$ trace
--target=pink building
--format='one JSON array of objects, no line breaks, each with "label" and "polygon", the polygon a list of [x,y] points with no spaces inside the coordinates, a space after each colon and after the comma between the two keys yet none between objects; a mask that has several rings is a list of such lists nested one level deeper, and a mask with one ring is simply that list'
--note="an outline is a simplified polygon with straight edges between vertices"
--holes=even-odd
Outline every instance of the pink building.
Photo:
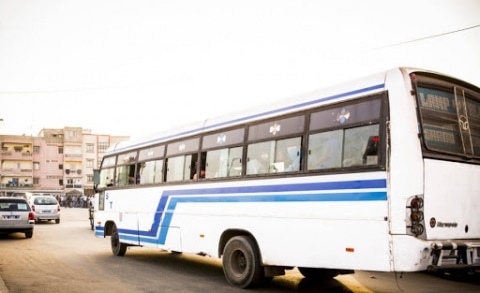
[{"label": "pink building", "polygon": [[129,139],[129,136],[116,136],[92,134],[90,130],[77,127],[66,127],[62,129],[42,129],[37,137],[32,136],[0,135],[1,150],[0,155],[0,195],[11,195],[15,193],[36,194],[34,193],[49,194],[59,196],[65,194],[78,195],[82,194],[93,195],[93,170],[98,168],[105,151],[109,146],[118,142]]}]

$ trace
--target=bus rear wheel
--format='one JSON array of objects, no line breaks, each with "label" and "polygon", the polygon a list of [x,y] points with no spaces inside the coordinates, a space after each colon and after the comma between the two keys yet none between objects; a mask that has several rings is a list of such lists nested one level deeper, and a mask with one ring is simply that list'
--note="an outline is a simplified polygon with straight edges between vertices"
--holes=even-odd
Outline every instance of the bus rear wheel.
[{"label": "bus rear wheel", "polygon": [[252,237],[246,236],[237,236],[230,239],[225,246],[222,260],[224,273],[227,280],[231,285],[241,288],[253,287],[262,283],[264,275],[260,262],[260,254],[256,244]]},{"label": "bus rear wheel", "polygon": [[302,275],[306,278],[310,280],[323,280],[332,278],[336,277],[339,273],[337,270],[329,269],[318,268],[298,267],[299,270]]},{"label": "bus rear wheel", "polygon": [[111,247],[112,251],[115,256],[124,256],[126,252],[127,246],[125,243],[120,242],[120,238],[119,235],[118,230],[115,224],[114,224],[112,228],[111,241]]}]

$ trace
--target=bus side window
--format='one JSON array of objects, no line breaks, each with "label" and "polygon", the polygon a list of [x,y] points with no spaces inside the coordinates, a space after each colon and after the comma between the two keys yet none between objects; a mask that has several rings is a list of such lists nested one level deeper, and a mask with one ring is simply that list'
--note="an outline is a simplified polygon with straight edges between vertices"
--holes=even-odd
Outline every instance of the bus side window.
[{"label": "bus side window", "polygon": [[357,127],[345,130],[345,134],[344,157],[343,164],[345,167],[356,166],[370,165],[374,165],[378,164],[378,156],[375,150],[376,147],[367,151],[369,143],[370,137],[378,137],[379,131],[379,125],[377,124],[372,125]]},{"label": "bus side window", "polygon": [[184,155],[173,157],[168,158],[166,161],[166,182],[178,181],[193,180],[194,175],[196,172],[196,167],[198,154],[191,154],[189,155]]},{"label": "bus side window", "polygon": [[102,169],[100,173],[100,182],[98,187],[103,188],[113,186],[114,182],[114,177],[115,173],[114,172],[115,168],[104,168],[106,169]]},{"label": "bus side window", "polygon": [[[201,152],[200,162],[199,163],[200,165],[198,171],[197,168],[193,168],[191,169],[195,170],[193,177],[193,180],[203,179],[206,178],[206,167],[208,164],[206,161],[207,153],[205,152]],[[195,166],[196,164],[196,162],[195,155],[192,155],[192,165],[190,166]]]},{"label": "bus side window", "polygon": [[228,149],[222,149],[218,150],[214,150],[206,152],[206,178],[222,178],[227,176],[228,160]]},{"label": "bus side window", "polygon": [[334,168],[338,168],[342,166],[342,152],[343,130],[336,130],[332,131],[314,134],[309,136],[308,157],[308,169],[311,170],[325,169]]},{"label": "bus side window", "polygon": [[242,176],[242,161],[243,147],[235,147],[229,149],[228,162],[228,177]]},{"label": "bus side window", "polygon": [[181,155],[182,156],[172,157],[168,158],[166,162],[167,169],[166,172],[166,181],[169,182],[176,181],[180,181],[184,180],[184,178],[185,156]]},{"label": "bus side window", "polygon": [[275,145],[275,141],[265,141],[267,142],[254,143],[248,145],[247,154],[247,175],[265,174],[271,172],[269,171],[274,171],[274,167],[272,159],[272,149],[274,150]]},{"label": "bus side window", "polygon": [[116,180],[117,178],[117,186],[124,186],[129,184],[130,179],[130,165],[125,165],[121,166],[118,166],[117,169]]},{"label": "bus side window", "polygon": [[235,147],[233,148],[228,148],[216,150],[208,151],[206,154],[206,161],[205,166],[206,174],[206,178],[221,178],[237,176],[241,176],[241,160],[243,149],[242,147]]},{"label": "bus side window", "polygon": [[137,184],[153,184],[162,182],[163,174],[163,160],[154,160],[152,161],[148,161],[141,163],[137,165]]},{"label": "bus side window", "polygon": [[276,152],[274,165],[277,172],[291,172],[300,170],[300,166],[301,152],[300,154],[301,146],[301,137],[289,138],[291,139],[278,140],[276,143]]},{"label": "bus side window", "polygon": [[135,166],[137,165],[133,164],[130,164],[132,165],[128,165],[128,184],[131,185],[135,184],[136,183]]}]

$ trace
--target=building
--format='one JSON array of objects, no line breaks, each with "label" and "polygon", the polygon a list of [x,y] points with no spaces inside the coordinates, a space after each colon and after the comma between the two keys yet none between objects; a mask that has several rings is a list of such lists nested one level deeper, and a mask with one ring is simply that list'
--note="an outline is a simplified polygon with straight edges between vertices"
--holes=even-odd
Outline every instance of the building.
[{"label": "building", "polygon": [[62,129],[42,129],[38,136],[0,135],[1,150],[0,155],[0,195],[12,195],[16,193],[31,194],[40,193],[58,196],[63,195],[77,195],[84,194],[88,196],[94,194],[93,170],[99,168],[104,153],[109,146],[121,141],[128,140],[129,136],[117,136],[92,134],[91,130],[78,127],[66,127]]}]

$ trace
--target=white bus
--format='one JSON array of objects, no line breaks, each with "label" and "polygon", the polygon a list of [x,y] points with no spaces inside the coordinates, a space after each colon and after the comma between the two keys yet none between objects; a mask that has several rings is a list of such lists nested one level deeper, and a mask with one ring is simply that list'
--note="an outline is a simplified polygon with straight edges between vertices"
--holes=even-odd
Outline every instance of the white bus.
[{"label": "white bus", "polygon": [[95,202],[95,236],[100,237],[110,236],[113,254],[122,257],[131,246],[147,246],[173,252],[198,254],[221,259],[226,280],[232,285],[243,288],[253,286],[295,267],[307,278],[325,278],[360,270],[407,272],[430,270],[474,270],[480,266],[480,89],[472,84],[434,72],[411,68],[396,68],[391,70],[244,113],[232,115],[224,119],[209,119],[199,124],[154,136],[149,139],[117,143],[106,152],[101,165]]}]

